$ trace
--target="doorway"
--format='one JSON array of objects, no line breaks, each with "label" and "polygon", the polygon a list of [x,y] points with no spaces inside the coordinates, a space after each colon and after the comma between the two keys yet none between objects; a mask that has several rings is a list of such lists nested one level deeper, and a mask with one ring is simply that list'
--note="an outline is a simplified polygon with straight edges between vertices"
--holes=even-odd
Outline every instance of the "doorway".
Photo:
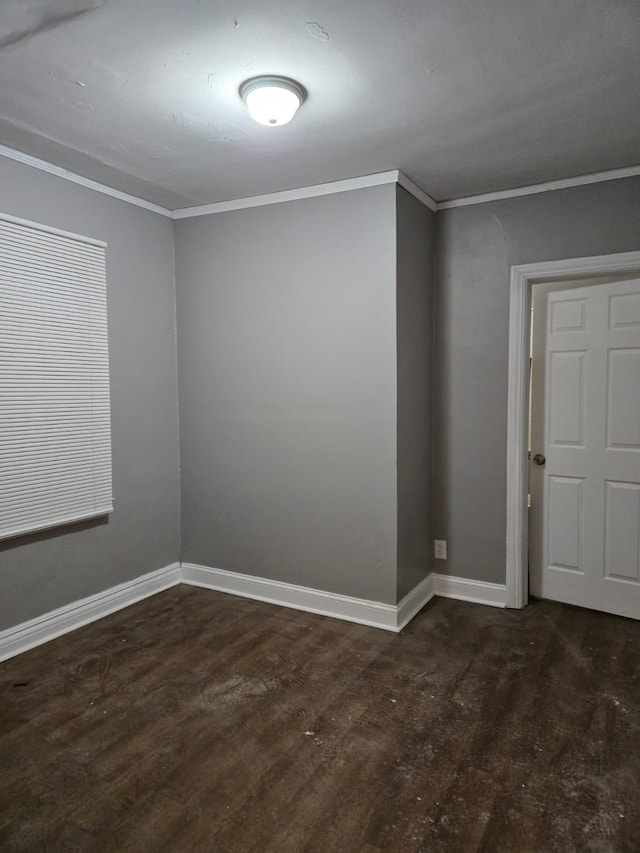
[{"label": "doorway", "polygon": [[529,486],[528,430],[529,402],[529,348],[531,324],[531,298],[533,285],[581,279],[593,282],[604,277],[640,277],[640,252],[530,264],[512,267],[510,301],[508,411],[507,440],[507,520],[506,539],[507,561],[506,569],[507,607],[525,607],[528,600],[529,516],[528,504]]}]

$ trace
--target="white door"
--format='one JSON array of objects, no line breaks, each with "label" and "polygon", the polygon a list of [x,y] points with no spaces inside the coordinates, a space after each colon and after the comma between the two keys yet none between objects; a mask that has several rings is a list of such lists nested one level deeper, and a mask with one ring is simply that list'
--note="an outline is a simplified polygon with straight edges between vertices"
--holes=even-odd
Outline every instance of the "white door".
[{"label": "white door", "polygon": [[640,619],[640,279],[629,280],[552,291],[553,285],[534,286],[534,309],[530,486],[530,590],[533,595]]}]

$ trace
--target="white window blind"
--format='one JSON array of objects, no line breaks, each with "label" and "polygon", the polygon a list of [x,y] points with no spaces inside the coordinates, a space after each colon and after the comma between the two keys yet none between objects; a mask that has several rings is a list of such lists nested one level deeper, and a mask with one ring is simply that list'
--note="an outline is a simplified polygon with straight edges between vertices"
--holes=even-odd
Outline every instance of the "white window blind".
[{"label": "white window blind", "polygon": [[0,539],[104,514],[112,510],[112,487],[105,259],[105,243],[0,215]]}]

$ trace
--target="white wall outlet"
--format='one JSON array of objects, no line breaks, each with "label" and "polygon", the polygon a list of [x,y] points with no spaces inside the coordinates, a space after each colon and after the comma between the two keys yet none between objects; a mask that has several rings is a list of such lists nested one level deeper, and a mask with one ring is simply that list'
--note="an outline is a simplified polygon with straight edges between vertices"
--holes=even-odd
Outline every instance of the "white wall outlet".
[{"label": "white wall outlet", "polygon": [[447,560],[447,544],[446,540],[434,540],[434,555],[435,559]]}]

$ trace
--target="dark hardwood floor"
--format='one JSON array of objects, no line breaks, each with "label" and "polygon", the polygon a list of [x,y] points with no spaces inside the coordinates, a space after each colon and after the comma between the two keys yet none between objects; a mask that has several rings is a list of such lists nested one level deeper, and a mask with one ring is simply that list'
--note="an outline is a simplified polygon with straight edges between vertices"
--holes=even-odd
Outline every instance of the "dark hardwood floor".
[{"label": "dark hardwood floor", "polygon": [[401,851],[640,851],[640,623],[541,601],[518,613],[441,599],[435,600],[399,635],[182,585],[0,665],[0,851],[272,851],[354,852]]}]

